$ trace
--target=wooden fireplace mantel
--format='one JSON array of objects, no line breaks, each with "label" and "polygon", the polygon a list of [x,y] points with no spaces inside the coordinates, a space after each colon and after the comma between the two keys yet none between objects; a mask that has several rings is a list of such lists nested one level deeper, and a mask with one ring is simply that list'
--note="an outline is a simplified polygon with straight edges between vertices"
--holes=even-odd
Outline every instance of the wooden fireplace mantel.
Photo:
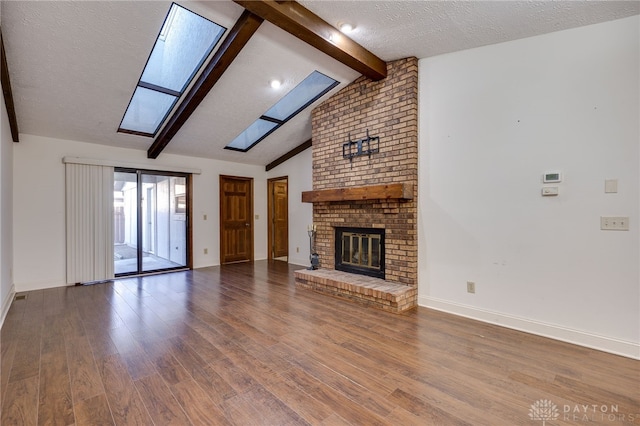
[{"label": "wooden fireplace mantel", "polygon": [[319,202],[342,201],[373,200],[389,200],[393,199],[400,200],[411,200],[414,196],[413,184],[409,183],[398,183],[396,184],[376,185],[357,187],[337,188],[302,192],[302,202],[315,203]]}]

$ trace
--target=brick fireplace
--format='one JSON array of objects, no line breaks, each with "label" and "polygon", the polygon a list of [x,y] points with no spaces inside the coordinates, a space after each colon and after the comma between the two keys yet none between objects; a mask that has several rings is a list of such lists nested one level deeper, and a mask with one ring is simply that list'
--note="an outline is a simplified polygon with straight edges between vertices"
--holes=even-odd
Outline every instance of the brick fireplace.
[{"label": "brick fireplace", "polygon": [[[418,64],[416,58],[407,58],[388,63],[388,77],[376,83],[362,76],[312,111],[313,190],[303,194],[303,201],[313,202],[313,221],[317,227],[316,248],[320,261],[320,271],[296,271],[296,282],[300,286],[361,302],[398,313],[416,306],[417,298],[417,188]],[[335,269],[336,228],[372,228],[384,231],[384,279],[351,275]],[[372,136],[379,137],[378,152],[349,159],[343,157],[343,144],[348,141],[363,138],[368,133]],[[387,303],[391,293],[401,296],[398,302]],[[374,292],[383,300],[371,300]],[[327,284],[335,281],[336,287]],[[381,293],[382,286],[388,289]]]}]

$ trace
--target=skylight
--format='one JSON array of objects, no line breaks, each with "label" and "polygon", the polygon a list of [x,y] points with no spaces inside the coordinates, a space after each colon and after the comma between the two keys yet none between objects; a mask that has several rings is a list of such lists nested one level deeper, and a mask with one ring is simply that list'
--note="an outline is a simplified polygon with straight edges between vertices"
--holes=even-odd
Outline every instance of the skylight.
[{"label": "skylight", "polygon": [[225,32],[225,28],[174,3],[173,3],[167,15],[123,118],[118,131],[153,137],[157,132],[177,101]]},{"label": "skylight", "polygon": [[334,87],[339,84],[339,82],[315,70],[299,84],[282,98],[263,115],[254,122],[231,142],[225,148],[227,149],[246,152],[274,131],[325,94]]}]

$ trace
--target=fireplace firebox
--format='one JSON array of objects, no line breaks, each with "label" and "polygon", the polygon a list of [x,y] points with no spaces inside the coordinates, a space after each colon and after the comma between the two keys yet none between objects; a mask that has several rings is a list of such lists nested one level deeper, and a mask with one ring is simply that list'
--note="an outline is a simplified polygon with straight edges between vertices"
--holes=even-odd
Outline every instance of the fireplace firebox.
[{"label": "fireplace firebox", "polygon": [[335,269],[341,271],[355,273],[385,279],[384,264],[384,242],[385,230],[377,228],[343,228],[337,227],[335,230]]}]

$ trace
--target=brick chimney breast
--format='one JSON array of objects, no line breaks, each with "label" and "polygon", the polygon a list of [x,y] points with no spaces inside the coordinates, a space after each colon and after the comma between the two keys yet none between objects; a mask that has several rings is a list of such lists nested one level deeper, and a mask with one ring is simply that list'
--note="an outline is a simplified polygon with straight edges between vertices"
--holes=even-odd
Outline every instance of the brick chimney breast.
[{"label": "brick chimney breast", "polygon": [[[360,77],[314,109],[312,115],[313,191],[400,183],[412,185],[414,196],[410,199],[372,199],[320,202],[313,203],[313,219],[317,227],[316,250],[320,257],[320,268],[334,270],[335,227],[385,228],[385,277],[387,281],[417,288],[417,235],[418,93],[418,60],[412,57],[388,62],[388,78],[376,82]],[[342,157],[342,144],[350,140],[365,138],[368,129],[370,136],[379,136],[379,153],[354,157],[352,162]],[[413,298],[417,297],[417,292],[412,292]]]}]

